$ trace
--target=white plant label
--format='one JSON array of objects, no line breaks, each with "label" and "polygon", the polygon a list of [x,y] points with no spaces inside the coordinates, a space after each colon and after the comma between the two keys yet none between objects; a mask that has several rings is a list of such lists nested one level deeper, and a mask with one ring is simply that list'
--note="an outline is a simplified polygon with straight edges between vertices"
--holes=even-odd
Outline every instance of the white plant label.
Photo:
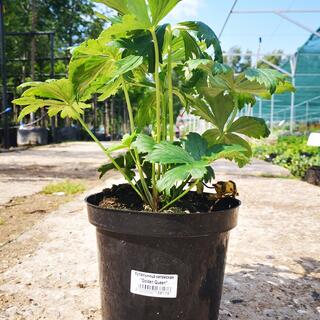
[{"label": "white plant label", "polygon": [[145,296],[163,298],[176,298],[177,296],[178,275],[170,274],[159,274],[142,272],[134,270],[131,270],[131,277],[130,292],[134,294]]}]

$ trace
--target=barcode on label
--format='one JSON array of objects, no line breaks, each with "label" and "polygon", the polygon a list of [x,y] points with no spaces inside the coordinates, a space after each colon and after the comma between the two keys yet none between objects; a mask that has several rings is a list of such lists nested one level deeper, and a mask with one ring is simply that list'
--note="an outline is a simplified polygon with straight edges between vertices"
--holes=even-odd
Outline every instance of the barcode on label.
[{"label": "barcode on label", "polygon": [[131,277],[130,292],[135,294],[152,297],[167,298],[177,298],[177,290],[178,276],[170,274],[159,274],[149,273],[132,270],[131,273]]}]

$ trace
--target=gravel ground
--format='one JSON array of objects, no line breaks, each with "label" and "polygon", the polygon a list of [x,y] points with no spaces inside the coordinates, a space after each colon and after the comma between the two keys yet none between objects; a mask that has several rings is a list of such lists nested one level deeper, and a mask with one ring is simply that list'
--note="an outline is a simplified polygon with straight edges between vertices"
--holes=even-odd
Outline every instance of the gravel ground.
[{"label": "gravel ground", "polygon": [[[319,226],[320,188],[297,180],[254,176],[256,171],[247,167],[245,174],[235,171],[234,167],[221,163],[217,168],[217,178],[223,180],[231,178],[237,182],[242,203],[239,225],[232,233],[229,249],[224,292],[221,310],[221,320],[237,319],[244,320],[276,319],[283,320],[320,320],[320,299]],[[84,194],[75,200],[62,206],[39,222],[12,243],[5,246],[2,250],[13,250],[15,245],[32,243],[29,250],[14,264],[8,263],[0,277],[0,319],[18,320],[51,319],[79,320],[84,319],[99,319],[99,292],[97,272],[95,234],[94,229],[87,221],[83,200]],[[276,175],[270,165],[264,164],[263,175]],[[110,175],[106,181],[109,185],[118,181],[115,175]],[[86,158],[85,154],[78,158],[75,152],[73,160]],[[100,190],[103,184],[88,192]],[[230,175],[224,176],[229,171]]]}]

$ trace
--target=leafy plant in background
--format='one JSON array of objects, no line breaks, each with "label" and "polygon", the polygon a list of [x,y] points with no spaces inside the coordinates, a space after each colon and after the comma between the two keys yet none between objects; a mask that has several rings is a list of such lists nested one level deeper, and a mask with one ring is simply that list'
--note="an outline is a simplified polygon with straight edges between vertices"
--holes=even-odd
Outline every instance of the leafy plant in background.
[{"label": "leafy plant in background", "polygon": [[320,165],[320,156],[318,148],[312,147],[307,146],[307,137],[303,136],[298,137],[294,136],[288,136],[286,137],[279,137],[276,143],[267,145],[259,145],[255,146],[254,151],[254,155],[259,158],[273,163],[284,167],[290,170],[293,175],[300,178],[304,177],[307,170],[312,166],[316,165]]},{"label": "leafy plant in background", "polygon": [[[214,172],[211,165],[215,160],[222,158],[236,161],[240,167],[247,164],[253,152],[245,137],[261,138],[269,135],[269,131],[263,119],[248,116],[237,118],[239,111],[247,104],[254,105],[256,96],[268,97],[273,93],[279,93],[293,89],[282,74],[274,70],[250,68],[239,74],[235,74],[231,68],[223,64],[222,52],[219,41],[214,33],[206,24],[196,21],[184,22],[174,25],[160,23],[181,0],[98,0],[117,12],[113,17],[102,17],[111,24],[97,39],[90,39],[73,50],[69,70],[69,79],[53,80],[43,83],[37,82],[22,84],[24,88],[29,87],[15,103],[24,106],[20,118],[41,108],[47,108],[49,116],[60,115],[78,120],[83,127],[104,152],[110,163],[100,168],[101,175],[112,169],[117,169],[152,211],[163,211],[180,199],[196,186],[201,187],[203,182],[208,182],[214,178]],[[93,94],[98,94],[101,101],[123,90],[129,115],[131,134],[124,137],[121,143],[106,149],[89,129],[83,120],[84,109],[90,107],[88,101]],[[189,112],[207,121],[213,127],[201,135],[192,131],[185,139],[174,140],[175,130],[174,103],[175,99]],[[145,88],[144,98],[137,105],[138,111],[134,114],[129,88]],[[151,136],[144,132],[146,125],[152,128]],[[113,154],[122,150],[122,155],[117,156]],[[208,52],[214,52],[212,57]]]}]

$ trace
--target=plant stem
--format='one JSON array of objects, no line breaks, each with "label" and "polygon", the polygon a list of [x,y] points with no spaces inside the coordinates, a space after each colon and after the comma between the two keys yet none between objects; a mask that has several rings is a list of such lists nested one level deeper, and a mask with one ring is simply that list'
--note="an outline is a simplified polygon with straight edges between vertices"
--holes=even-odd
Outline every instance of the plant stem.
[{"label": "plant stem", "polygon": [[133,110],[130,99],[126,83],[123,77],[124,76],[121,76],[122,82],[122,86],[125,96],[125,98],[127,106],[129,117],[130,126],[131,134],[134,132],[134,125]]},{"label": "plant stem", "polygon": [[[147,201],[152,208],[153,206],[153,202],[152,197],[147,185],[141,165],[139,155],[135,147],[134,151],[134,155],[136,155],[132,158],[134,159],[137,166],[138,171],[143,189],[146,197]],[[131,102],[126,83],[123,77],[121,77],[122,81],[122,87],[124,92],[129,116],[131,132],[132,134],[134,131],[135,127],[134,125],[133,110]]]},{"label": "plant stem", "polygon": [[167,68],[168,68],[167,72],[168,92],[168,100],[169,120],[169,137],[171,142],[175,141],[174,140],[174,122],[173,101],[173,94],[172,73],[172,32],[170,24],[167,29],[168,31],[169,36],[168,43],[168,57]]},{"label": "plant stem", "polygon": [[90,136],[97,144],[102,150],[115,167],[124,177],[131,186],[135,191],[141,198],[144,202],[145,198],[144,197],[134,184],[132,182],[122,169],[117,163],[114,159],[109,153],[108,151],[97,138],[92,132],[81,117],[80,115],[78,118],[78,120],[82,126]]},{"label": "plant stem", "polygon": [[[156,87],[156,123],[157,127],[156,134],[156,139],[157,143],[161,143],[161,96],[160,85],[159,70],[160,66],[159,47],[156,32],[154,28],[153,27],[150,31],[153,40],[155,53],[155,71],[154,75]],[[156,175],[155,164],[153,164],[152,173],[153,200],[154,206],[154,210],[157,210],[158,202],[158,192],[156,186]],[[160,171],[159,169],[158,172],[158,176],[159,178]]]},{"label": "plant stem", "polygon": [[199,179],[197,180],[187,189],[174,199],[159,210],[159,212],[161,212],[168,208],[169,207],[177,201],[183,197],[188,193],[198,184],[200,180]]},{"label": "plant stem", "polygon": [[161,139],[161,97],[160,86],[159,69],[160,65],[159,60],[160,59],[159,54],[159,47],[156,33],[154,29],[150,30],[153,39],[155,54],[155,72],[154,74],[156,86],[156,123],[157,127],[156,138],[157,143],[160,143]]}]

